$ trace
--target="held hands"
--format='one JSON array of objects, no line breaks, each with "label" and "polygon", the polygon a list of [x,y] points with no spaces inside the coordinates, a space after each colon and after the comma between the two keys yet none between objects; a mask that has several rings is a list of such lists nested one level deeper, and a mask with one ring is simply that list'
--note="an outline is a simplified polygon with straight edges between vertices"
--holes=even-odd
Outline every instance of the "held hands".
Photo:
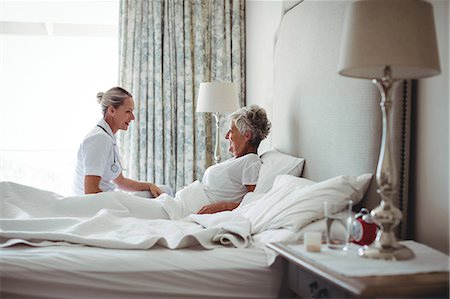
[{"label": "held hands", "polygon": [[149,190],[151,193],[155,198],[159,196],[159,195],[163,193],[161,189],[154,184],[150,183],[149,184]]},{"label": "held hands", "polygon": [[230,211],[234,209],[239,206],[240,202],[219,202],[208,205],[205,206],[196,213],[198,214],[211,214],[224,211]]}]

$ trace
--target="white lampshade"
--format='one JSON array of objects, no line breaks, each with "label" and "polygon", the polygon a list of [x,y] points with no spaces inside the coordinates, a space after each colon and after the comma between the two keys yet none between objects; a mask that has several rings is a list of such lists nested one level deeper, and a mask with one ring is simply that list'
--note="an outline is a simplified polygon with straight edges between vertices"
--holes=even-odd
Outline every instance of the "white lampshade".
[{"label": "white lampshade", "polygon": [[390,66],[393,79],[410,79],[433,76],[440,73],[439,59],[432,4],[419,0],[364,0],[351,3],[348,8],[344,26],[338,70],[341,75],[360,78],[377,79],[382,78],[385,66]]},{"label": "white lampshade", "polygon": [[233,112],[239,108],[239,102],[237,84],[230,82],[202,82],[199,87],[199,91],[196,110],[198,112]]}]

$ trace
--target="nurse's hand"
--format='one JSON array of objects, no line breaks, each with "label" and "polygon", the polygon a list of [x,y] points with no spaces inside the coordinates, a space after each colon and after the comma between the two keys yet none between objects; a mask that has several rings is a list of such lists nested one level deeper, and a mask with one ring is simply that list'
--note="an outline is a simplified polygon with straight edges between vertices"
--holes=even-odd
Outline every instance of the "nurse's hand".
[{"label": "nurse's hand", "polygon": [[159,195],[163,193],[161,189],[154,184],[150,183],[149,184],[149,189],[151,193],[155,198],[159,196]]}]

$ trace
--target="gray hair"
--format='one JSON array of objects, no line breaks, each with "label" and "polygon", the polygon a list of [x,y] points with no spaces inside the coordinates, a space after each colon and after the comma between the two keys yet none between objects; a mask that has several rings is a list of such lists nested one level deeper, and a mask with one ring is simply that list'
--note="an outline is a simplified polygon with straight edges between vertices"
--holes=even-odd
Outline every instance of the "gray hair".
[{"label": "gray hair", "polygon": [[231,122],[233,122],[241,134],[244,134],[249,131],[252,133],[252,137],[249,143],[257,148],[262,140],[266,138],[270,132],[271,124],[267,117],[266,110],[256,105],[249,105],[251,106],[244,107],[232,113],[229,118]]},{"label": "gray hair", "polygon": [[117,108],[122,105],[123,105],[125,100],[128,98],[132,97],[131,93],[130,93],[126,90],[120,87],[114,87],[105,92],[106,93],[100,92],[97,93],[97,101],[101,104],[101,108],[104,116],[106,115],[107,108],[110,106],[114,106],[112,107]]}]

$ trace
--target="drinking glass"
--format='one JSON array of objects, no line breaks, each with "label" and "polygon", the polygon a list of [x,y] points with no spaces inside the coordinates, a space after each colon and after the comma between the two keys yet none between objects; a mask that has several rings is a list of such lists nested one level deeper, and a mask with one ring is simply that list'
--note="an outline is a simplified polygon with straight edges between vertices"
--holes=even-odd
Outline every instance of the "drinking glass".
[{"label": "drinking glass", "polygon": [[347,200],[345,201],[329,201],[324,203],[324,211],[326,222],[326,236],[327,244],[328,248],[333,249],[342,250],[346,250],[349,242],[351,224],[352,222],[352,201]]}]

